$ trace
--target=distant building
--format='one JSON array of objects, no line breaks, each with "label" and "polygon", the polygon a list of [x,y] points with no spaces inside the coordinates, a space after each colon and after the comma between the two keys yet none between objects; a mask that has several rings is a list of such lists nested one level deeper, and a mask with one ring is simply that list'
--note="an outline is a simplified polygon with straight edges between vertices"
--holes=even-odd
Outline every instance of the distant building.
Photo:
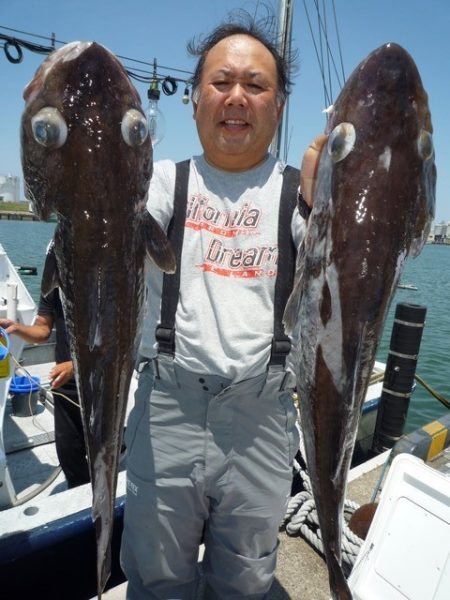
[{"label": "distant building", "polygon": [[9,174],[7,175],[0,175],[0,202],[20,202],[20,178]]},{"label": "distant building", "polygon": [[450,243],[450,221],[443,221],[438,224],[434,225],[433,233],[434,243]]}]

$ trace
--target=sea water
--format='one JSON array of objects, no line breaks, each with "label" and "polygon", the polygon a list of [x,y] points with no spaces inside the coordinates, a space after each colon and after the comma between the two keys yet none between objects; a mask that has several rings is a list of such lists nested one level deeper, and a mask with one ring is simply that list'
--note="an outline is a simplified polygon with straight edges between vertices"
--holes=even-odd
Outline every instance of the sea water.
[{"label": "sea water", "polygon": [[[450,374],[447,370],[450,366],[450,246],[436,245],[426,245],[417,259],[408,259],[401,279],[402,283],[416,286],[417,290],[397,288],[386,321],[377,359],[383,362],[387,361],[388,352],[396,303],[405,302],[427,307],[426,321],[421,344],[417,369],[417,374],[446,399],[450,400]],[[55,224],[38,222],[0,220],[0,241],[15,266],[33,266],[37,268],[37,276],[22,275],[23,279],[35,301],[38,301],[43,266],[47,246],[53,235]],[[417,384],[410,406],[405,432],[409,432],[447,413],[447,409],[419,384]]]},{"label": "sea water", "polygon": [[[430,244],[425,246],[419,256],[414,259],[408,259],[401,279],[401,283],[416,286],[417,290],[397,288],[388,313],[377,358],[386,363],[394,316],[397,303],[404,302],[426,307],[427,312],[416,372],[431,387],[450,401],[450,322],[450,246]],[[411,401],[406,428],[407,433],[447,413],[448,409],[439,402],[418,383]]]}]

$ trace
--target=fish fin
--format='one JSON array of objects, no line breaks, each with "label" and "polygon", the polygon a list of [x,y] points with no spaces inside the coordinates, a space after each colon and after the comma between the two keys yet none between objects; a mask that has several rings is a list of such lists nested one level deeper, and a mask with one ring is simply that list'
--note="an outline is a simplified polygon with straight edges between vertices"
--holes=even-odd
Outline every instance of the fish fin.
[{"label": "fish fin", "polygon": [[412,258],[417,258],[417,257],[421,252],[426,242],[426,240],[425,235],[420,236],[420,237],[413,239],[410,246],[409,253]]},{"label": "fish fin", "polygon": [[41,285],[41,291],[43,296],[49,295],[55,288],[59,287],[59,275],[53,241],[49,245],[47,252],[43,273]]},{"label": "fish fin", "polygon": [[22,161],[24,176],[24,194],[26,199],[30,201],[32,209],[30,210],[42,221],[48,221],[53,211],[53,206],[48,201],[46,194],[42,193],[35,195],[34,191],[34,187],[46,188],[42,173],[27,163],[25,158],[22,156]]},{"label": "fish fin", "polygon": [[145,211],[143,215],[143,232],[147,253],[153,262],[163,271],[169,273],[174,273],[176,269],[176,261],[174,252],[171,244],[166,235],[159,225],[149,212]]},{"label": "fish fin", "polygon": [[298,250],[296,271],[295,275],[293,288],[286,305],[283,318],[283,323],[286,334],[291,335],[292,334],[296,323],[299,310],[299,307],[302,295],[302,285],[304,265],[304,253],[305,255],[304,243],[303,242]]},{"label": "fish fin", "polygon": [[408,253],[414,258],[419,255],[427,241],[433,220],[435,216],[436,190],[436,180],[437,176],[436,167],[434,163],[434,152],[432,156],[432,161],[428,161],[424,164],[423,185],[422,192],[420,196],[420,201],[422,206],[422,210],[418,211],[414,228],[411,245]]}]

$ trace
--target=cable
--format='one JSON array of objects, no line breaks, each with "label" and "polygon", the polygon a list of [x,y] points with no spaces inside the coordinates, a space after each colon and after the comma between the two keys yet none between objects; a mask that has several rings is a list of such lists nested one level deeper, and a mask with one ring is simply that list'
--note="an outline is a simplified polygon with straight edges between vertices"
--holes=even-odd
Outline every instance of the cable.
[{"label": "cable", "polygon": [[35,497],[39,494],[51,484],[58,477],[62,470],[61,466],[57,465],[53,470],[47,479],[35,489],[30,492],[24,496],[20,498],[16,498],[13,503],[13,507],[22,505]]},{"label": "cable", "polygon": [[[5,55],[9,62],[16,64],[21,62],[23,57],[23,53],[19,45],[13,40],[5,42],[3,47]],[[16,53],[16,56],[13,56],[10,51],[10,47],[13,47]]]},{"label": "cable", "polygon": [[421,384],[427,391],[447,408],[450,409],[450,401],[448,400],[443,396],[439,393],[435,391],[432,387],[423,380],[419,375],[415,374],[415,378],[417,382]]},{"label": "cable", "polygon": [[[441,394],[435,390],[420,376],[416,373],[413,378],[427,391],[447,408],[450,409],[450,401]],[[369,385],[383,381],[385,373],[383,372],[377,373],[372,373],[370,378]]]},{"label": "cable", "polygon": [[340,63],[342,74],[343,81],[345,82],[346,79],[345,74],[343,60],[343,55],[342,51],[339,31],[337,23],[337,17],[336,13],[335,0],[332,0],[333,11],[335,28],[339,52]]},{"label": "cable", "polygon": [[[49,37],[27,32],[6,27],[0,25],[0,29],[28,36],[51,41],[52,45],[48,46],[34,43],[20,38],[5,34],[0,33],[0,40],[3,40],[3,50],[9,62],[17,64],[23,61],[23,48],[35,53],[42,54],[49,54],[55,50],[55,44],[65,45],[67,42],[56,39],[54,33],[50,39]],[[190,83],[191,77],[193,73],[190,71],[169,66],[159,65],[159,71],[155,73],[154,71],[150,72],[137,68],[133,70],[124,65],[126,71],[130,78],[134,79],[142,83],[149,83],[156,78],[158,82],[166,82],[167,95],[176,94],[177,82],[181,82],[186,84]],[[135,63],[148,66],[153,66],[153,63],[117,54],[116,57],[122,61]],[[175,77],[170,73],[178,73],[187,75],[189,77]]]},{"label": "cable", "polygon": [[169,76],[164,79],[162,85],[162,89],[165,95],[171,96],[172,95],[176,93],[178,87],[177,82],[174,78]]},{"label": "cable", "polygon": [[[37,487],[20,498],[16,496],[11,506],[19,506],[24,504],[37,496],[54,482],[61,472],[62,470],[61,466],[57,465],[52,470],[52,471],[45,481]],[[48,435],[50,434],[40,423],[36,421],[32,408],[31,402],[32,396],[32,388],[30,388],[28,399],[29,408],[33,423],[36,427]],[[34,384],[38,383],[39,388],[43,389],[46,391],[44,387],[32,377],[30,373],[19,363],[15,357],[11,354],[11,357],[13,361],[23,372],[33,385]],[[0,332],[2,335],[7,333],[0,327]],[[71,401],[68,397],[67,400]],[[62,396],[64,394],[58,394]]]},{"label": "cable", "polygon": [[28,32],[11,28],[4,26],[0,26],[0,29],[2,29],[16,33],[18,33],[32,37],[34,37],[47,40],[51,40],[52,42],[56,42],[62,44],[66,43],[65,42],[58,40],[54,39],[54,34],[50,39],[46,36],[41,35]]},{"label": "cable", "polygon": [[[41,383],[36,381],[25,367],[19,363],[15,357],[11,355],[12,360],[16,365],[22,371],[32,384],[37,384],[42,391],[47,392],[47,388],[42,385]],[[51,390],[52,395],[56,395],[63,398],[76,407],[80,408],[80,405],[62,393],[52,389]],[[30,394],[31,397],[31,391]]]},{"label": "cable", "polygon": [[[323,87],[325,108],[327,108],[333,103],[333,93],[331,87],[331,71],[333,71],[340,88],[342,88],[345,78],[343,65],[342,54],[335,9],[333,4],[335,26],[338,43],[338,49],[342,71],[343,81],[342,81],[335,62],[329,41],[328,28],[326,16],[325,7],[323,9],[323,18],[321,15],[321,11],[318,0],[313,0],[317,19],[317,37],[314,33],[310,15],[306,4],[306,0],[303,0],[303,5],[307,20],[321,76]],[[324,55],[325,51],[327,58],[327,66],[328,74],[325,73],[325,60]]]}]

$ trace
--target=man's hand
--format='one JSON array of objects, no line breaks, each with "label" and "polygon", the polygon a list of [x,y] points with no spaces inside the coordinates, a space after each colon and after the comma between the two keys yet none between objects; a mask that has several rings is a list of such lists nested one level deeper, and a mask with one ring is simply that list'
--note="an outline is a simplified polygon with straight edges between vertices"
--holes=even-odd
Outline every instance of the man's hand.
[{"label": "man's hand", "polygon": [[18,323],[9,319],[5,318],[1,318],[0,321],[0,327],[4,329],[5,330],[7,334],[11,334],[15,332],[17,330],[18,324]]},{"label": "man's hand", "polygon": [[307,204],[311,208],[313,204],[313,196],[320,156],[323,148],[329,137],[325,134],[321,134],[311,142],[303,157],[301,168],[300,185],[301,192],[304,199]]},{"label": "man's hand", "polygon": [[51,333],[53,325],[53,315],[37,315],[33,324],[31,325],[27,325],[4,318],[0,319],[0,326],[9,334],[15,334],[26,342],[29,343],[41,343],[46,341],[49,337]]},{"label": "man's hand", "polygon": [[68,361],[62,363],[56,364],[50,371],[49,375],[51,382],[51,388],[56,389],[64,384],[72,378],[74,373],[73,369],[73,365],[72,361]]}]

